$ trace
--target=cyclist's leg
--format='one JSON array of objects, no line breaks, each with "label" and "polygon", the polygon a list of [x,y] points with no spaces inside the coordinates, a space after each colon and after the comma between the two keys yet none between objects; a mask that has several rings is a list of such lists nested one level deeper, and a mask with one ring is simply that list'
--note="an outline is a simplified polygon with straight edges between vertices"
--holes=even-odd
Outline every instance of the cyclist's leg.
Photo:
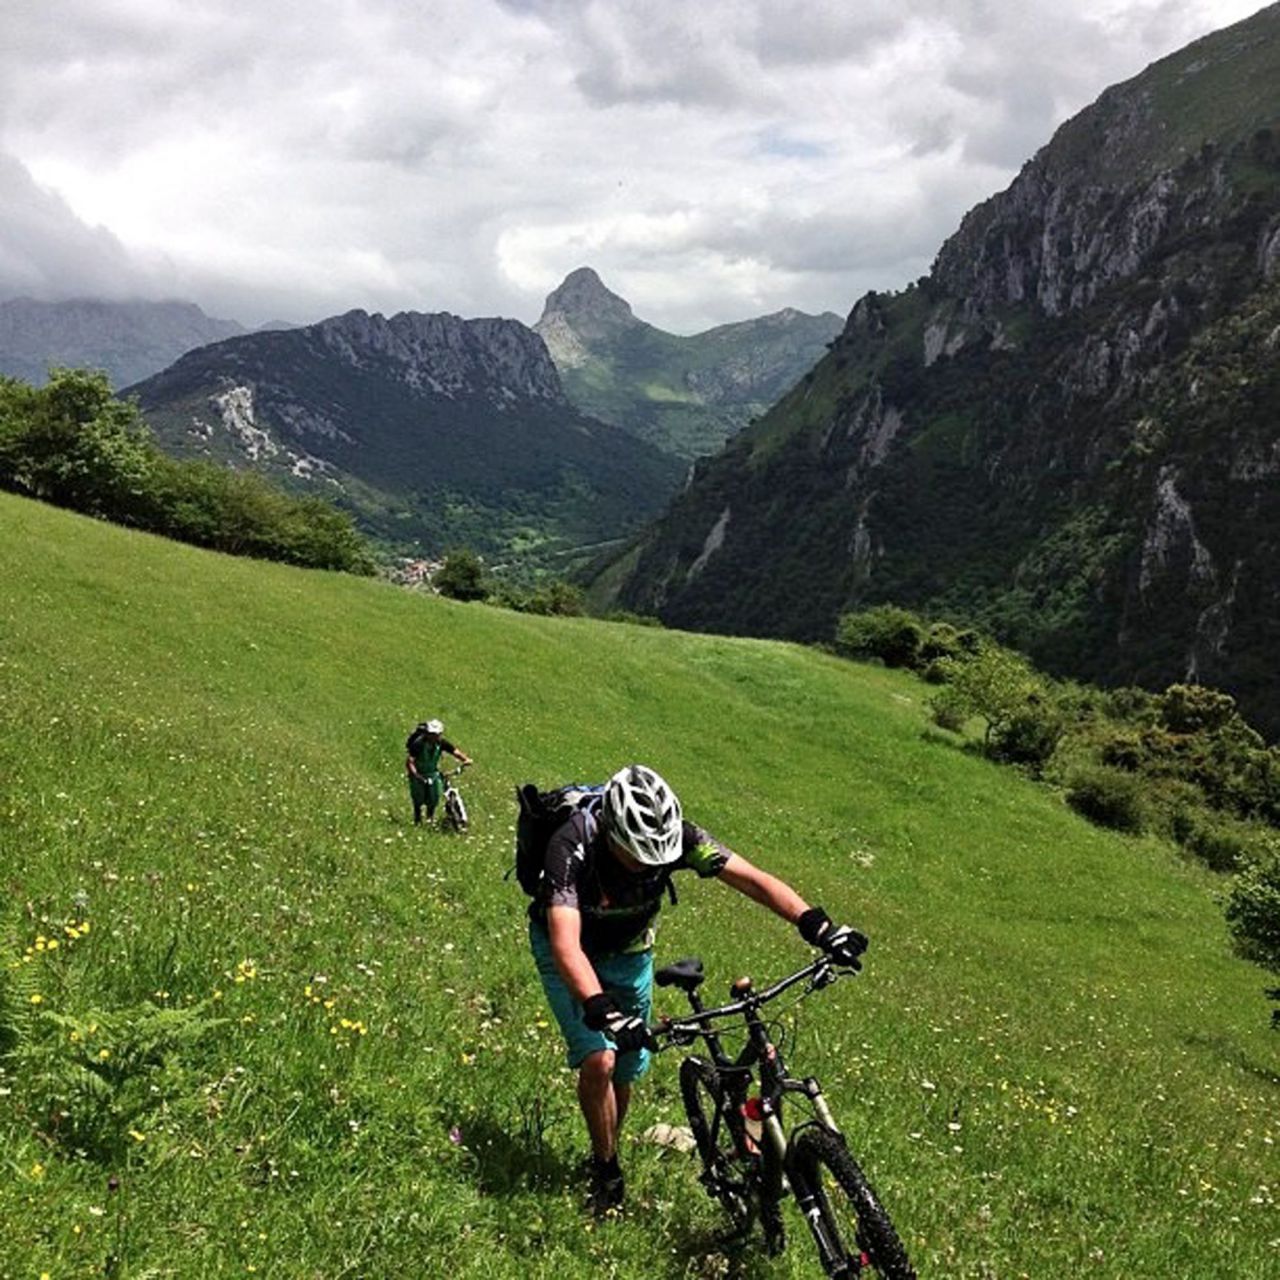
[{"label": "cyclist's leg", "polygon": [[[650,1055],[644,1050],[618,1055],[610,1039],[584,1025],[581,1004],[571,996],[554,963],[546,927],[532,920],[529,927],[531,947],[548,1002],[567,1044],[567,1064],[578,1070],[578,1097],[597,1158],[610,1161],[616,1154],[617,1130],[630,1102],[632,1082],[647,1070]],[[603,986],[623,1008],[648,1018],[651,1007],[652,952],[635,955],[591,958]]]},{"label": "cyclist's leg", "polygon": [[411,774],[407,774],[408,787],[413,811],[413,820],[416,825],[420,825],[422,818],[422,809],[427,796],[426,788],[422,782]]},{"label": "cyclist's leg", "polygon": [[426,778],[425,798],[428,821],[433,818],[443,792],[443,780],[438,772],[433,772]]}]

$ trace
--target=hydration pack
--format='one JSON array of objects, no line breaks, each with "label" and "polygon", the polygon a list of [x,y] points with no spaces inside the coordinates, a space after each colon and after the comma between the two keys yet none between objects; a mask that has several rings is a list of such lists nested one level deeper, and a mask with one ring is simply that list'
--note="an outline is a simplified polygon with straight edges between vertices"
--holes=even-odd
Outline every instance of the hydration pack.
[{"label": "hydration pack", "polygon": [[535,784],[527,783],[516,789],[518,807],[514,872],[521,888],[530,896],[536,896],[543,875],[547,848],[553,833],[576,812],[583,812],[588,818],[587,838],[593,836],[595,823],[606,785],[568,784],[549,791],[539,791]]}]

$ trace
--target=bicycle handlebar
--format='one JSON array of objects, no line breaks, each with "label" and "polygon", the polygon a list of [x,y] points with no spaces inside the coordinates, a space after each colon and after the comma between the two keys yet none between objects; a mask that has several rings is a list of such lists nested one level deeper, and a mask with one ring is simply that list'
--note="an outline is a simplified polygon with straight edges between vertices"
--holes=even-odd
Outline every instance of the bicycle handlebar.
[{"label": "bicycle handlebar", "polygon": [[[653,1047],[658,1051],[682,1042],[687,1043],[702,1032],[715,1020],[733,1017],[771,1001],[796,984],[813,977],[815,989],[828,985],[844,974],[856,972],[852,967],[838,966],[828,957],[823,955],[765,990],[721,1006],[690,1013],[676,1018],[665,1018],[647,1028]],[[660,1043],[659,1037],[667,1040],[666,1044]]]}]

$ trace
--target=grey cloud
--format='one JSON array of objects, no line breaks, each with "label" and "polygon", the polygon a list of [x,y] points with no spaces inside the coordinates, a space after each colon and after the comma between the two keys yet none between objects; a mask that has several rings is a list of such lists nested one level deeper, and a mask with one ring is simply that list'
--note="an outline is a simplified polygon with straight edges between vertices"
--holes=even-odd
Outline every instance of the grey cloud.
[{"label": "grey cloud", "polygon": [[[254,5],[215,0],[7,0],[0,56],[0,153],[18,158],[0,164],[0,291],[72,289],[153,296],[164,286],[247,322],[278,315],[303,320],[355,306],[386,311],[409,308],[535,318],[555,273],[588,262],[650,289],[652,320],[663,325],[737,319],[759,303],[845,311],[859,290],[896,287],[921,272],[969,206],[1005,185],[1059,123],[1112,83],[1213,26],[1209,0],[1086,0],[1067,8],[1052,0],[701,0],[362,0],[260,0]],[[31,182],[31,174],[60,175],[66,199]]]},{"label": "grey cloud", "polygon": [[89,296],[115,298],[138,296],[147,291],[146,274],[111,233],[102,227],[89,227],[77,217],[58,195],[39,186],[22,163],[0,152],[0,297],[27,295],[44,301]]}]

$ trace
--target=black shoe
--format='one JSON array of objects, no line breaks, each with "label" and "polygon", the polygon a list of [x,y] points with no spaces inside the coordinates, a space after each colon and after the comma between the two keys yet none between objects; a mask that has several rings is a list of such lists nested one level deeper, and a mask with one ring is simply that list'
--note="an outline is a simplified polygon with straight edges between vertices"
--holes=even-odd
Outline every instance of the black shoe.
[{"label": "black shoe", "polygon": [[620,1216],[624,1199],[624,1179],[622,1173],[616,1169],[608,1171],[593,1168],[591,1177],[590,1206],[593,1215],[598,1219]]}]

